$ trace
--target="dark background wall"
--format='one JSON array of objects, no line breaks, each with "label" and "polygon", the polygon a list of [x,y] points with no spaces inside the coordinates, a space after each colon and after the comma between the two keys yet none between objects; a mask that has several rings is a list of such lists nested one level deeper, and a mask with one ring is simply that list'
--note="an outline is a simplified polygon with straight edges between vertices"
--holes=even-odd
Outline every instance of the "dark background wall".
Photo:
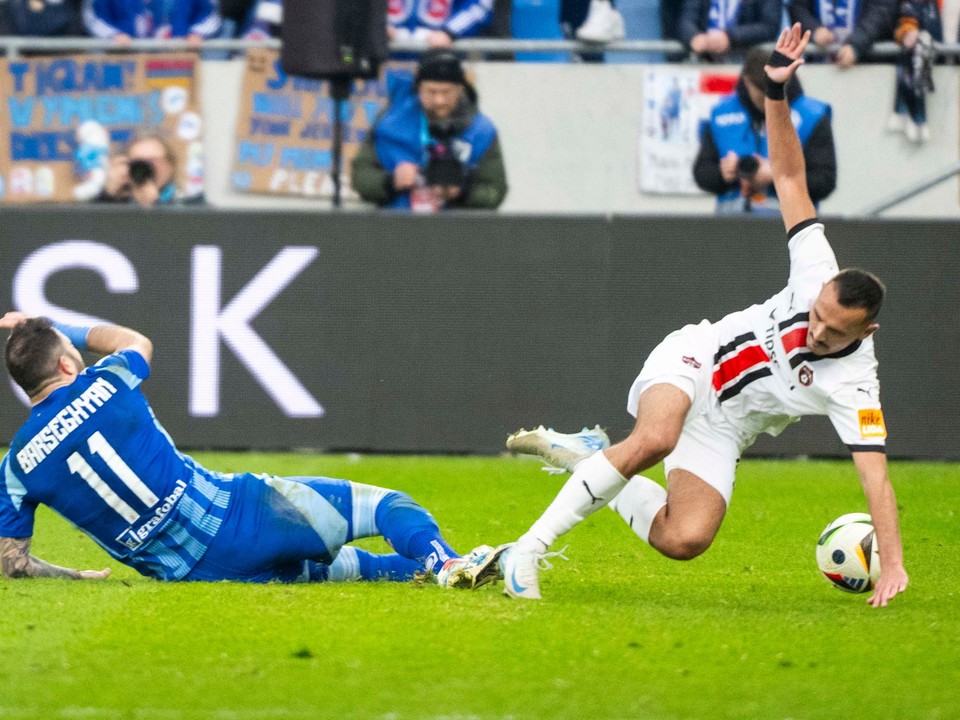
[{"label": "dark background wall", "polygon": [[[789,270],[785,239],[780,223],[707,218],[471,216],[425,218],[395,215],[185,211],[145,213],[107,207],[99,210],[4,210],[0,222],[0,310],[14,306],[14,278],[21,298],[43,267],[76,245],[61,245],[44,260],[34,252],[63,241],[84,240],[119,250],[136,270],[137,292],[112,293],[94,270],[75,268],[49,275],[43,292],[50,303],[139,328],[156,342],[154,375],[144,388],[162,422],[184,448],[300,448],[446,452],[498,452],[508,431],[542,422],[567,431],[600,422],[614,437],[627,433],[633,421],[625,411],[626,393],[649,351],[672,329],[760,302],[783,287]],[[960,345],[955,224],[946,222],[862,222],[830,220],[826,226],[841,266],[860,265],[879,273],[890,289],[876,342],[891,456],[960,459],[951,430],[960,398],[960,381],[953,367]],[[210,418],[190,415],[190,393],[213,380],[190,362],[191,325],[196,297],[217,288],[216,277],[198,271],[196,247],[220,248],[222,307],[228,305],[285,247],[316,248],[318,255],[293,277],[276,281],[277,263],[271,268],[278,293],[249,324],[324,411],[323,417],[288,417],[245,364],[267,365],[259,348],[248,346],[246,364],[222,341],[218,413]],[[753,454],[845,455],[826,420],[811,417],[776,439],[760,438]],[[0,443],[8,441],[26,412],[9,388],[0,388]]]}]

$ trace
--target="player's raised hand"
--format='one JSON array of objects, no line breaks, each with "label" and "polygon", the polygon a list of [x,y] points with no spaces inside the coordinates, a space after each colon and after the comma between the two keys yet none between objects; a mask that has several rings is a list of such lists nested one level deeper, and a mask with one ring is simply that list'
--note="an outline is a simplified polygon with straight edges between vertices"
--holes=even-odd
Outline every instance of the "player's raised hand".
[{"label": "player's raised hand", "polygon": [[[795,23],[792,27],[784,29],[778,40],[775,50],[772,63],[765,65],[764,69],[767,75],[773,82],[781,84],[785,83],[789,80],[804,61],[803,54],[810,40],[811,35],[810,31],[803,32],[800,23]],[[777,53],[782,57],[781,64],[777,64]]]},{"label": "player's raised hand", "polygon": [[24,313],[17,311],[11,311],[4,314],[2,318],[0,318],[0,328],[11,329],[30,318]]},{"label": "player's raised hand", "polygon": [[909,579],[903,567],[889,569],[882,569],[880,578],[878,580],[871,596],[867,599],[867,603],[875,607],[885,607],[892,598],[906,589]]}]

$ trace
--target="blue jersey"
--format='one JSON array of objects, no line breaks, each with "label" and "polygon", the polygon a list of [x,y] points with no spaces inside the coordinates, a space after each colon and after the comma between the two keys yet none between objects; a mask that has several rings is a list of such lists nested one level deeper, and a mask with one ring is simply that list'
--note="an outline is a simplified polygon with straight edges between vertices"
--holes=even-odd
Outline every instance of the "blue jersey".
[{"label": "blue jersey", "polygon": [[36,506],[43,502],[82,530],[114,557],[145,575],[164,580],[183,579],[200,560],[215,537],[226,514],[233,485],[233,476],[209,471],[179,451],[155,417],[138,385],[149,376],[149,366],[139,353],[129,350],[106,357],[81,373],[72,384],[57,389],[33,408],[29,418],[12,440],[9,453],[0,464],[0,537],[31,538]]}]

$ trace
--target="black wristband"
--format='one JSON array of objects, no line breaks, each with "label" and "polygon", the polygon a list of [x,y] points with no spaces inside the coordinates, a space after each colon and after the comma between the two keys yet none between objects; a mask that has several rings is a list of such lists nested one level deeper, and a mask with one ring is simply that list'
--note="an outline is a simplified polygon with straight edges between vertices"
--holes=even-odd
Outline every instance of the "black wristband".
[{"label": "black wristband", "polygon": [[[778,101],[786,99],[785,90],[785,83],[778,83],[767,77],[766,84],[766,96],[772,100]],[[788,67],[795,61],[779,51],[774,50],[768,63],[772,67]]]},{"label": "black wristband", "polygon": [[771,67],[789,67],[794,61],[793,59],[778,51],[774,50],[768,63]]}]

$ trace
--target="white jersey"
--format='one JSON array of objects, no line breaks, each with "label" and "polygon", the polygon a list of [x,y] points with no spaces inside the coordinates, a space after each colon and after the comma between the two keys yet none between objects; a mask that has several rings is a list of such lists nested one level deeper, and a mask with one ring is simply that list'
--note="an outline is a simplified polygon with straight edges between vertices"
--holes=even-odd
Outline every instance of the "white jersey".
[{"label": "white jersey", "polygon": [[749,437],[764,431],[776,436],[789,424],[806,415],[828,415],[841,440],[852,450],[883,450],[886,434],[879,397],[878,367],[872,336],[830,356],[816,356],[806,348],[809,312],[824,283],[838,273],[836,258],[819,222],[809,222],[793,228],[789,242],[790,272],[787,287],[765,302],[728,315],[712,325],[717,350],[713,360],[712,395],[707,414],[718,414]]}]

